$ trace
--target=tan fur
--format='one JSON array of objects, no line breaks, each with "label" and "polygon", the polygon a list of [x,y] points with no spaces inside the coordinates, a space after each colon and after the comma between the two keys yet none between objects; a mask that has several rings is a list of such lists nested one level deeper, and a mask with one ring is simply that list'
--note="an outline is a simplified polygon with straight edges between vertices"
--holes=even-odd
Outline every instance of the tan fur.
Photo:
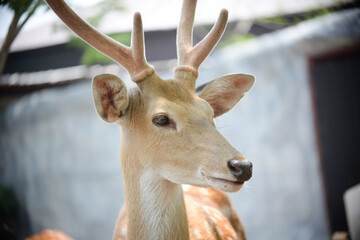
[{"label": "tan fur", "polygon": [[[226,195],[212,188],[200,188],[194,187],[188,188],[184,198],[180,184],[189,184],[201,187],[215,187],[224,191],[238,191],[241,186],[210,179],[212,177],[235,181],[227,166],[227,161],[231,159],[246,159],[228,143],[215,128],[213,120],[214,112],[208,102],[197,96],[179,81],[170,80],[164,81],[153,75],[143,87],[143,91],[136,88],[130,90],[128,96],[129,104],[124,115],[116,122],[122,126],[121,157],[126,199],[126,207],[121,212],[115,228],[114,239],[177,239],[245,239],[244,230]],[[152,116],[163,113],[176,122],[176,129],[170,128],[159,128],[152,123]],[[225,84],[218,95],[231,93],[232,89]],[[217,90],[210,87],[202,93],[213,96]],[[96,77],[93,82],[96,86]]]},{"label": "tan fur", "polygon": [[[211,105],[214,110],[215,118],[227,112],[243,97],[245,92],[249,91],[252,86],[254,82],[254,77],[250,75],[240,74],[233,74],[231,75],[227,75],[213,81],[208,85],[200,95],[201,98],[207,99],[207,102]],[[225,89],[229,89],[226,95],[219,96],[218,93],[220,91],[227,90]],[[208,91],[205,89],[210,89]]]},{"label": "tan fur", "polygon": [[[187,218],[190,232],[190,239],[246,239],[244,229],[236,213],[232,207],[229,199],[226,194],[213,188],[200,188],[188,185],[184,187],[184,197],[186,205]],[[126,239],[127,222],[126,213],[126,208],[123,207],[119,215],[116,227],[114,239]]]}]

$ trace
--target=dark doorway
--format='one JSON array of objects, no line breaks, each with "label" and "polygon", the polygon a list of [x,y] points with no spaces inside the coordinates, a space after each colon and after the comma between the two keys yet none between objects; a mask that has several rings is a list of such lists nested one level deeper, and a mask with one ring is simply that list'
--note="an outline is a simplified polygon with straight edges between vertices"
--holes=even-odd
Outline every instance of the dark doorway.
[{"label": "dark doorway", "polygon": [[360,182],[360,158],[359,154],[360,150],[360,48],[356,47],[351,49],[344,50],[310,59],[310,72],[311,84],[313,88],[314,105],[320,156],[323,173],[326,197],[327,201],[330,227],[332,232],[339,231],[348,231],[343,200],[343,194],[349,188]]}]

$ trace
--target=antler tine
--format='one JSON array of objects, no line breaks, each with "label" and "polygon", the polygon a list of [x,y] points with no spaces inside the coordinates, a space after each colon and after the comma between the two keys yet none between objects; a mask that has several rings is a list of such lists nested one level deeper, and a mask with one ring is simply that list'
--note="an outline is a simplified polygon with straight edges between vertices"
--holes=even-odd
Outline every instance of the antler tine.
[{"label": "antler tine", "polygon": [[175,77],[182,79],[179,75],[190,72],[185,78],[193,78],[191,85],[192,89],[195,85],[195,81],[198,76],[198,69],[201,64],[205,59],[211,52],[217,43],[220,39],[226,27],[227,23],[228,14],[227,10],[223,9],[220,13],[219,17],[216,23],[204,39],[200,42],[194,47],[192,47],[192,35],[194,19],[196,4],[197,0],[184,0],[182,8],[181,16],[177,34],[177,43],[178,61],[178,65],[175,69]]},{"label": "antler tine", "polygon": [[212,51],[220,39],[225,29],[227,24],[228,12],[226,9],[222,9],[219,16],[218,20],[206,37],[193,48],[193,53],[196,57],[193,62],[193,66],[197,69],[200,65],[205,59]]},{"label": "antler tine", "polygon": [[136,64],[132,67],[135,67],[134,72],[137,74],[131,75],[134,82],[138,82],[144,79],[151,74],[155,72],[152,66],[148,65],[145,56],[144,38],[144,34],[142,22],[141,15],[138,11],[134,15],[134,21],[132,35],[132,40],[131,47],[133,60],[132,62]]},{"label": "antler tine", "polygon": [[192,48],[192,38],[194,19],[197,0],[189,1],[184,0],[182,8],[180,22],[178,27],[177,38],[177,44],[178,58],[179,63],[182,60],[181,57]]},{"label": "antler tine", "polygon": [[76,34],[86,42],[124,67],[129,73],[134,82],[139,82],[149,75],[153,73],[154,69],[146,61],[144,53],[144,47],[142,23],[140,14],[136,13],[134,17],[134,24],[132,38],[132,47],[130,48],[118,42],[98,31],[82,19],[62,0],[46,0],[47,3],[64,23]]}]

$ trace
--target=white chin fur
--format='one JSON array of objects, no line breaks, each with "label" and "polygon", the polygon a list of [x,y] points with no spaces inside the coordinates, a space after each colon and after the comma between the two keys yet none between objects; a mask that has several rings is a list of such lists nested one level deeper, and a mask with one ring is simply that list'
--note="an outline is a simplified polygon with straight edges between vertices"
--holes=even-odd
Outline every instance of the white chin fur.
[{"label": "white chin fur", "polygon": [[218,179],[207,178],[209,185],[215,188],[225,192],[236,192],[240,190],[242,188],[243,184],[239,184],[231,183],[227,181],[217,180]]},{"label": "white chin fur", "polygon": [[225,180],[217,179],[219,178],[208,177],[205,173],[204,171],[200,171],[200,174],[202,178],[209,186],[225,192],[235,192],[240,190],[243,185],[244,184],[237,184],[237,183]]}]

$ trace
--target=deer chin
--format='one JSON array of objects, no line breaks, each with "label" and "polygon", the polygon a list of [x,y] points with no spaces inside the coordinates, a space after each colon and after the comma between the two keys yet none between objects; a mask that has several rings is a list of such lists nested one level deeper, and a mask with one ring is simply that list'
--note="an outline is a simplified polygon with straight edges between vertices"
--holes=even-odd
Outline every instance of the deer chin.
[{"label": "deer chin", "polygon": [[242,187],[244,183],[243,181],[230,180],[226,178],[213,177],[209,175],[208,176],[205,172],[201,171],[201,175],[208,185],[215,188],[225,192],[235,192],[239,191]]}]

